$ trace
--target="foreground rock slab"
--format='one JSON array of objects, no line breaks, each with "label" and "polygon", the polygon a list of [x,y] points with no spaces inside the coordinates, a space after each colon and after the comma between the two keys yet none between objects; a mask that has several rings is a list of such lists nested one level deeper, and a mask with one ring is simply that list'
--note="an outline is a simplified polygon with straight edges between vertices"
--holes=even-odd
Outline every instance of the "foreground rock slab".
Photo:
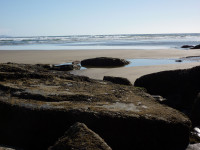
[{"label": "foreground rock slab", "polygon": [[56,144],[48,149],[49,150],[78,150],[82,149],[87,150],[111,150],[111,149],[105,142],[101,137],[88,128],[85,124],[81,123],[76,123],[68,129],[68,130],[63,137],[59,138],[59,140],[55,143]]},{"label": "foreground rock slab", "polygon": [[158,103],[150,95],[145,93],[141,88],[136,88],[132,86],[120,85],[109,82],[97,80],[93,80],[86,77],[74,76],[64,71],[51,70],[41,65],[14,64],[10,63],[8,64],[0,64],[0,117],[1,121],[0,126],[0,144],[14,147],[18,147],[29,150],[43,150],[54,144],[59,137],[63,136],[64,132],[72,125],[77,122],[81,122],[88,126],[93,131],[99,135],[112,149],[118,150],[131,149],[144,150],[148,149],[161,150],[174,150],[185,149],[189,142],[189,132],[191,124],[190,120],[184,115],[176,110]]}]

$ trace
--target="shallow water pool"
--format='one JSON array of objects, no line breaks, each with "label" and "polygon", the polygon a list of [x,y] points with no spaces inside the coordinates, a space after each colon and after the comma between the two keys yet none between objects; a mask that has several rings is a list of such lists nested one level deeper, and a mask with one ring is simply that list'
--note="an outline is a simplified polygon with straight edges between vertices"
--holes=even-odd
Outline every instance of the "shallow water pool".
[{"label": "shallow water pool", "polygon": [[[195,60],[185,59],[126,59],[131,63],[125,66],[122,67],[127,67],[142,66],[146,66],[161,65],[173,64],[188,63],[192,61],[193,61]],[[98,68],[96,67],[82,67],[81,65],[81,70],[92,68]],[[55,66],[68,65],[73,64],[71,63],[64,63],[62,64],[57,65]],[[102,67],[97,67],[100,68]]]}]

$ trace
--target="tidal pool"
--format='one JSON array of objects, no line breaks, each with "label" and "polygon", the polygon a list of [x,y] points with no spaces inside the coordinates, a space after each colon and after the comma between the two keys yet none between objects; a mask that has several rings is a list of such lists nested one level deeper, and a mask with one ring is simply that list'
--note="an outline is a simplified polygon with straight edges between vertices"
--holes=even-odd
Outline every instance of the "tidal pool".
[{"label": "tidal pool", "polygon": [[[125,66],[122,67],[127,67],[142,66],[149,66],[158,65],[173,64],[187,63],[196,61],[196,62],[200,61],[200,57],[199,56],[197,60],[197,57],[193,57],[195,58],[188,58],[172,59],[126,59],[131,63]],[[82,67],[81,65],[81,70],[92,68],[105,68],[103,67]],[[62,63],[64,64],[54,65],[57,66],[66,65],[70,65],[73,63]]]}]

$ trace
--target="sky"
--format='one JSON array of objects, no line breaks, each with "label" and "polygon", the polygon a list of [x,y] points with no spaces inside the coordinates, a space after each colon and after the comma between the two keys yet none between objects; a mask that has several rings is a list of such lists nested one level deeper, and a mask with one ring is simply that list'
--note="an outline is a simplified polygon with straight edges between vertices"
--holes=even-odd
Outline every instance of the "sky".
[{"label": "sky", "polygon": [[53,36],[76,35],[89,35],[112,34],[146,34],[169,33],[200,33],[200,0],[0,0],[0,35],[21,36]]}]

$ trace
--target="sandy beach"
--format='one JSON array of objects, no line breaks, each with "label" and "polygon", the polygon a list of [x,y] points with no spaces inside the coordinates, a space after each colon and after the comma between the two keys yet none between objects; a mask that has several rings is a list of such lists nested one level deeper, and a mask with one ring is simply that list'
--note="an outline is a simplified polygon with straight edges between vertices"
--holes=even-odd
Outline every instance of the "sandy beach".
[{"label": "sandy beach", "polygon": [[[190,56],[200,56],[200,50],[185,50],[168,49],[164,50],[50,50],[52,51],[44,50],[24,50],[20,51],[18,50],[0,51],[0,63],[12,62],[16,63],[37,64],[41,63],[42,64],[60,64],[62,63],[76,61],[76,60],[80,61],[84,59],[98,57],[113,57],[127,59],[136,59],[145,58],[149,59],[170,58],[180,58]],[[139,77],[146,74],[167,70],[184,69],[189,68],[200,65],[200,62],[192,62],[190,63],[170,64],[166,65],[146,66],[126,67],[114,68],[110,69],[102,68],[95,68],[77,71],[72,71],[73,74],[80,75],[88,76],[95,79],[103,79],[103,76],[107,75],[128,78],[132,83]]]}]

